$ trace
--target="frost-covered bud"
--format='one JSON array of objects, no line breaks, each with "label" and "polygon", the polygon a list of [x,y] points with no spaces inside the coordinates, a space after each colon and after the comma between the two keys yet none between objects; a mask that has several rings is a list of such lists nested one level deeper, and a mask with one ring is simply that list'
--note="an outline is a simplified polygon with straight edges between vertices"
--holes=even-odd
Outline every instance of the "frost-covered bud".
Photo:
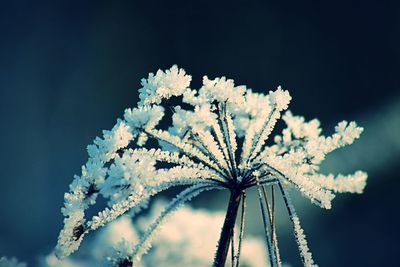
[{"label": "frost-covered bud", "polygon": [[276,91],[270,91],[269,93],[271,101],[275,106],[278,111],[281,111],[287,109],[290,102],[292,98],[287,90],[281,90],[283,89],[279,86]]},{"label": "frost-covered bud", "polygon": [[319,174],[320,175],[315,175],[311,177],[314,181],[324,188],[337,192],[344,193],[342,192],[358,193],[362,193],[366,184],[367,176],[366,172],[358,171],[351,175],[342,175],[340,174],[335,177],[331,174],[327,175],[327,176]]},{"label": "frost-covered bud", "polygon": [[141,83],[143,87],[139,89],[139,95],[140,101],[138,102],[138,106],[141,106],[153,104],[160,104],[162,99],[168,99],[173,96],[177,96],[182,95],[184,91],[189,85],[191,80],[191,76],[186,74],[184,70],[179,68],[175,65],[168,70],[164,71],[158,70],[156,74],[150,73],[147,79],[142,79]]},{"label": "frost-covered bud", "polygon": [[148,156],[139,156],[128,151],[120,157],[117,157],[114,162],[110,167],[108,173],[108,179],[100,186],[100,192],[105,198],[109,198],[111,204],[127,198],[133,192],[137,192],[143,190],[143,186],[147,184],[149,179],[154,179],[155,175],[155,160]]},{"label": "frost-covered bud", "polygon": [[103,131],[103,138],[96,137],[93,145],[89,145],[87,148],[88,153],[90,158],[97,159],[103,162],[106,162],[113,158],[116,154],[114,153],[119,149],[127,146],[132,139],[133,135],[130,127],[122,120],[118,120],[116,124],[111,131]]},{"label": "frost-covered bud", "polygon": [[64,228],[59,236],[57,245],[55,249],[55,253],[57,257],[61,259],[66,257],[78,249],[79,246],[83,239],[85,233],[84,224],[84,215],[83,210],[77,209],[73,212],[69,213],[67,217],[64,220]]},{"label": "frost-covered bud", "polygon": [[147,140],[148,137],[146,131],[150,131],[154,129],[157,125],[164,115],[164,108],[160,106],[144,106],[138,108],[126,109],[125,112],[124,117],[127,123],[138,138],[137,139],[137,143],[139,146],[143,146]]},{"label": "frost-covered bud", "polygon": [[154,128],[162,118],[164,115],[164,108],[160,106],[143,106],[145,107],[134,108],[125,110],[124,118],[129,126],[132,128],[133,132],[137,133],[144,129],[150,130]]},{"label": "frost-covered bud", "polygon": [[306,123],[304,117],[300,116],[295,116],[289,111],[287,111],[282,117],[283,121],[284,120],[288,127],[287,129],[288,133],[293,134],[294,139],[309,139],[318,137],[321,133],[320,124],[319,120],[315,119],[312,120]]},{"label": "frost-covered bud", "polygon": [[215,78],[214,80],[210,80],[207,76],[203,76],[203,86],[199,90],[200,94],[204,94],[208,100],[209,103],[212,103],[214,101],[222,102],[226,102],[229,104],[237,106],[238,105],[243,105],[245,100],[244,95],[246,88],[243,86],[239,86],[235,87],[233,80],[223,77],[219,78]]},{"label": "frost-covered bud", "polygon": [[342,140],[343,140],[344,144],[351,144],[354,140],[359,138],[360,134],[364,131],[362,127],[358,127],[356,123],[352,122],[348,123],[347,121],[342,121],[335,127],[335,131],[340,135]]}]

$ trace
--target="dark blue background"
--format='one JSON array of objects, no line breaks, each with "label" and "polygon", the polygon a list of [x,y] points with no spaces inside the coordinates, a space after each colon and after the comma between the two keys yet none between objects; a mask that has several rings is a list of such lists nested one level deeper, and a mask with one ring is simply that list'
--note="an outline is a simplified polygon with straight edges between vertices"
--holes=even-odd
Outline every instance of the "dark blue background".
[{"label": "dark blue background", "polygon": [[[55,244],[57,235],[62,225],[61,206],[73,174],[80,172],[80,167],[87,159],[85,148],[101,130],[111,128],[124,109],[136,105],[140,78],[151,72],[177,64],[193,76],[194,87],[199,85],[204,74],[212,77],[224,75],[259,91],[272,90],[278,85],[290,90],[293,99],[290,109],[309,118],[318,117],[327,128],[342,119],[368,118],[369,113],[382,120],[377,112],[400,97],[400,9],[397,1],[349,1],[342,3],[335,1],[232,1],[222,2],[190,1],[157,3],[150,1],[0,1],[0,160],[1,164],[0,209],[0,255],[14,256],[34,264],[36,255],[48,253]],[[365,195],[342,199],[339,208],[317,214],[306,229],[310,238],[310,245],[320,266],[397,266],[399,250],[399,214],[397,192],[400,184],[398,174],[400,150],[393,150],[392,163],[372,172]],[[296,251],[286,253],[286,259],[297,266]],[[371,145],[377,146],[382,140],[372,138]],[[384,154],[375,153],[377,159]],[[369,166],[358,166],[368,170]]]}]

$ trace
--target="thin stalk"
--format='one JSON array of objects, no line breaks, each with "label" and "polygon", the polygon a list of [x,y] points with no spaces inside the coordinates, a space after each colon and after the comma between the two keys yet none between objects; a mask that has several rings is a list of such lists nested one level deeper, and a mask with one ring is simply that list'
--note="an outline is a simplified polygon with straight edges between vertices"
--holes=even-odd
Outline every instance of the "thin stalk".
[{"label": "thin stalk", "polygon": [[293,205],[292,206],[291,200],[286,190],[281,183],[280,181],[278,184],[280,190],[290,218],[298,247],[299,252],[303,265],[307,267],[313,266],[317,266],[314,262],[312,258],[312,256],[307,244],[303,230],[301,228],[299,220]]},{"label": "thin stalk", "polygon": [[279,264],[277,264],[275,255],[273,249],[273,247],[270,236],[268,224],[269,223],[269,219],[267,219],[266,210],[265,212],[266,208],[264,205],[261,187],[259,183],[258,182],[258,177],[257,180],[257,190],[260,206],[263,221],[264,227],[265,237],[266,239],[268,252],[270,264],[271,267],[275,267]]},{"label": "thin stalk", "polygon": [[228,115],[226,108],[226,101],[222,106],[221,114],[222,116],[221,123],[222,121],[223,130],[225,134],[225,141],[227,145],[228,151],[229,160],[231,165],[232,170],[234,173],[234,179],[237,179],[237,171],[236,164],[235,155],[232,149],[232,144],[231,146],[229,128],[227,117]]},{"label": "thin stalk", "polygon": [[232,230],[231,239],[231,266],[234,267],[235,255],[235,246],[234,242],[235,230],[235,226]]},{"label": "thin stalk", "polygon": [[240,228],[239,236],[238,245],[237,255],[235,256],[236,262],[236,263],[235,267],[239,267],[240,255],[241,251],[242,243],[244,232],[245,217],[246,199],[246,193],[244,190],[242,193],[241,217]]},{"label": "thin stalk", "polygon": [[224,223],[221,232],[220,238],[218,244],[217,250],[215,256],[213,266],[216,267],[224,267],[226,260],[229,248],[233,234],[233,230],[235,226],[235,223],[241,198],[241,191],[232,190],[231,193],[229,202]]},{"label": "thin stalk", "polygon": [[273,247],[278,266],[281,266],[281,262],[280,255],[277,238],[276,232],[275,217],[275,198],[274,187],[275,186],[271,185],[271,204],[269,203],[265,186],[262,186],[263,193],[266,203],[268,210],[268,215],[270,220],[271,232],[271,240]]},{"label": "thin stalk", "polygon": [[280,257],[277,238],[276,233],[275,215],[275,192],[273,184],[271,187],[271,193],[272,211],[272,219],[271,217],[272,223],[272,227],[273,225],[271,232],[272,230],[272,235],[274,239],[274,245],[276,250],[277,250],[276,254],[277,254],[278,261],[280,262]]}]

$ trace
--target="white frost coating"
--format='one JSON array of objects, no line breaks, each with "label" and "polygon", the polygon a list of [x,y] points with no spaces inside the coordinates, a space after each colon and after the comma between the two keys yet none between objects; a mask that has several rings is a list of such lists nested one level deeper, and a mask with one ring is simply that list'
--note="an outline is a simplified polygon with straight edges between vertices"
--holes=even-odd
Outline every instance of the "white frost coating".
[{"label": "white frost coating", "polygon": [[317,266],[314,262],[311,252],[310,253],[304,232],[304,231],[301,227],[299,218],[298,217],[295,210],[290,197],[285,188],[280,184],[279,184],[284,200],[284,202],[288,211],[290,219],[291,220],[294,233],[300,254],[303,263],[305,267],[317,267]]},{"label": "white frost coating", "polygon": [[84,237],[84,232],[78,238],[76,234],[79,228],[84,222],[84,218],[83,220],[84,215],[83,210],[77,208],[75,213],[70,213],[64,220],[64,227],[60,233],[58,238],[58,242],[55,251],[55,255],[59,258],[64,258],[72,253],[77,250]]},{"label": "white frost coating", "polygon": [[84,215],[84,211],[91,205],[95,203],[97,187],[104,182],[107,170],[104,166],[105,163],[115,158],[118,150],[127,146],[133,137],[130,129],[125,122],[118,120],[116,124],[111,131],[103,131],[103,138],[96,137],[93,145],[89,145],[87,149],[89,155],[89,159],[86,165],[82,166],[82,176],[74,176],[74,180],[70,186],[70,192],[65,194],[65,207],[62,208],[62,212],[65,217],[64,222],[64,227],[60,233],[55,251],[57,257],[62,258],[67,256],[77,250],[86,232],[83,226],[85,222]]},{"label": "white frost coating", "polygon": [[[284,91],[280,87],[275,91],[270,91],[269,94],[270,105],[271,109],[268,115],[263,118],[259,119],[255,119],[249,124],[249,128],[244,140],[243,149],[241,159],[241,164],[246,165],[249,160],[253,159],[259,152],[272,131],[277,121],[280,117],[281,111],[288,108],[288,105],[291,100],[291,96],[290,96],[288,91]],[[259,107],[260,109],[263,107]]]},{"label": "white frost coating", "polygon": [[118,156],[108,170],[108,178],[100,187],[100,191],[103,196],[110,199],[110,203],[111,205],[127,198],[128,198],[132,191],[135,192],[139,192],[143,189],[146,179],[153,177],[156,171],[155,166],[155,160],[149,156],[137,155],[125,152],[121,157]]},{"label": "white frost coating", "polygon": [[342,121],[335,127],[335,131],[340,135],[343,143],[343,145],[351,144],[355,139],[358,139],[363,130],[363,128],[357,126],[355,122],[351,122],[349,123],[346,121]]},{"label": "white frost coating", "polygon": [[[64,226],[60,233],[55,253],[61,259],[76,251],[86,234],[111,222],[126,213],[132,214],[145,207],[151,197],[169,188],[179,186],[205,186],[209,185],[236,190],[241,190],[256,186],[257,182],[268,186],[272,184],[291,184],[312,202],[324,208],[330,208],[336,192],[362,193],[368,175],[360,171],[352,175],[326,175],[319,173],[319,166],[327,154],[336,149],[350,144],[359,137],[363,129],[354,122],[340,122],[331,136],[321,136],[320,122],[316,119],[307,122],[302,116],[294,116],[289,110],[281,117],[287,126],[281,133],[268,142],[272,132],[283,111],[287,109],[291,99],[289,92],[279,87],[267,94],[255,93],[243,86],[235,86],[233,80],[224,77],[211,79],[204,75],[202,88],[196,89],[189,88],[191,79],[183,70],[174,65],[171,69],[153,74],[142,80],[138,106],[126,109],[124,115],[110,131],[103,131],[103,137],[97,137],[87,149],[89,156],[87,163],[83,166],[81,175],[76,175],[64,197],[65,202],[62,212],[64,216]],[[107,200],[107,205],[95,216],[88,218],[87,209],[95,203],[99,194]],[[125,248],[126,256],[133,252],[134,246],[121,242],[120,249]],[[293,220],[297,234],[301,232],[295,216]],[[167,101],[173,96],[173,101]]]},{"label": "white frost coating", "polygon": [[158,70],[156,74],[150,73],[147,79],[142,79],[141,83],[143,87],[139,89],[139,95],[140,101],[138,102],[138,106],[148,105],[153,104],[159,104],[162,99],[168,99],[173,96],[180,96],[189,85],[191,80],[191,76],[186,74],[184,70],[179,68],[175,65],[168,70],[164,71]]},{"label": "white frost coating", "polygon": [[[227,150],[225,145],[222,152],[218,144],[218,141],[214,140],[214,139],[210,132],[207,131],[207,132],[203,130],[193,126],[192,131],[195,136],[194,138],[199,142],[201,148],[205,149],[205,150],[210,152],[211,156],[212,154],[215,159],[215,162],[224,169],[225,169],[229,168],[227,159]],[[225,153],[223,155],[224,150]]]},{"label": "white frost coating", "polygon": [[233,80],[229,79],[228,80],[224,77],[218,78],[213,79],[215,80],[210,80],[207,76],[203,76],[203,87],[199,89],[200,94],[204,94],[207,100],[211,103],[214,101],[222,102],[226,102],[230,105],[234,105],[235,106],[244,104],[244,94],[247,89],[243,86],[239,86],[235,87]]},{"label": "white frost coating", "polygon": [[196,146],[192,146],[192,142],[182,142],[182,139],[177,136],[173,135],[172,136],[169,132],[160,130],[155,130],[157,131],[150,131],[149,133],[155,138],[159,140],[167,143],[171,145],[184,153],[191,158],[199,159],[202,163],[213,168],[214,169],[219,170],[218,163],[214,162]]},{"label": "white frost coating", "polygon": [[229,140],[230,146],[232,150],[231,154],[235,155],[237,148],[237,143],[236,138],[235,127],[234,122],[230,114],[227,114],[226,117],[227,126],[229,135]]},{"label": "white frost coating", "polygon": [[322,187],[311,178],[299,172],[295,165],[293,166],[294,159],[290,158],[290,155],[286,155],[283,157],[280,156],[276,157],[271,156],[263,160],[270,167],[267,167],[269,172],[278,177],[293,184],[302,194],[308,198],[314,203],[324,208],[329,209],[331,208],[331,202],[335,195],[330,191]]},{"label": "white frost coating", "polygon": [[[320,135],[321,131],[320,127],[320,123],[316,118],[306,123],[304,117],[299,116],[295,116],[289,111],[287,111],[282,118],[287,125],[287,129],[284,130],[283,137],[285,144],[287,144],[294,139],[301,139],[308,138],[306,139],[316,138]],[[294,138],[292,140],[292,134]]]},{"label": "white frost coating", "polygon": [[143,106],[145,107],[134,108],[125,110],[124,118],[129,126],[130,126],[134,133],[139,136],[137,142],[138,146],[143,146],[147,140],[148,137],[145,131],[149,131],[154,129],[156,125],[157,125],[164,115],[164,108],[157,106]]},{"label": "white frost coating", "polygon": [[325,175],[327,176],[321,174],[312,176],[311,179],[313,179],[315,183],[319,184],[323,188],[331,190],[335,192],[342,193],[346,192],[353,193],[362,193],[366,184],[367,176],[366,172],[358,171],[351,175],[342,175],[340,174],[335,177],[333,174]]},{"label": "white frost coating", "polygon": [[106,162],[114,158],[116,154],[114,153],[119,149],[127,146],[133,137],[133,135],[128,125],[124,121],[118,120],[117,124],[113,128],[111,131],[103,131],[103,138],[96,137],[94,141],[94,145],[89,145],[87,148],[89,156],[90,157],[95,159],[96,158],[104,162]]},{"label": "white frost coating", "polygon": [[282,111],[287,109],[290,102],[292,98],[287,90],[282,90],[281,86],[278,86],[277,90],[275,91],[270,91],[269,93],[272,105],[275,106],[278,111]]},{"label": "white frost coating", "polygon": [[301,228],[300,221],[297,215],[296,215],[292,217],[292,220],[296,239],[301,252],[301,255],[304,261],[306,267],[317,267],[312,258],[312,255],[308,247],[305,234],[304,235],[304,230]]},{"label": "white frost coating", "polygon": [[127,198],[114,204],[110,208],[106,208],[98,213],[95,217],[94,215],[91,220],[86,223],[88,230],[95,230],[114,220],[131,209],[139,205],[148,200],[148,198],[162,191],[174,186],[196,184],[202,182],[197,179],[192,178],[190,179],[176,179],[172,181],[163,182],[156,186],[150,186],[146,187],[134,188],[138,191],[133,191],[131,195]]}]

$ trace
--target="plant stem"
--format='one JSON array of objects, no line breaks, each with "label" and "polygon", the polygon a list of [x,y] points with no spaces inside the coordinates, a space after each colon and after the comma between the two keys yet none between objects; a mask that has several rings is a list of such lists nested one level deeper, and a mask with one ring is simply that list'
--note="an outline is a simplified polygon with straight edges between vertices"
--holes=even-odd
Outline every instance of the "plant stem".
[{"label": "plant stem", "polygon": [[240,204],[242,191],[238,190],[231,190],[231,193],[225,219],[222,229],[217,249],[214,260],[213,267],[224,267],[226,260],[234,228],[239,206]]},{"label": "plant stem", "polygon": [[245,214],[246,202],[246,193],[243,189],[242,193],[241,206],[241,216],[240,229],[238,241],[238,246],[237,253],[235,257],[236,261],[236,263],[235,267],[239,267],[240,256],[242,244],[244,233]]}]

